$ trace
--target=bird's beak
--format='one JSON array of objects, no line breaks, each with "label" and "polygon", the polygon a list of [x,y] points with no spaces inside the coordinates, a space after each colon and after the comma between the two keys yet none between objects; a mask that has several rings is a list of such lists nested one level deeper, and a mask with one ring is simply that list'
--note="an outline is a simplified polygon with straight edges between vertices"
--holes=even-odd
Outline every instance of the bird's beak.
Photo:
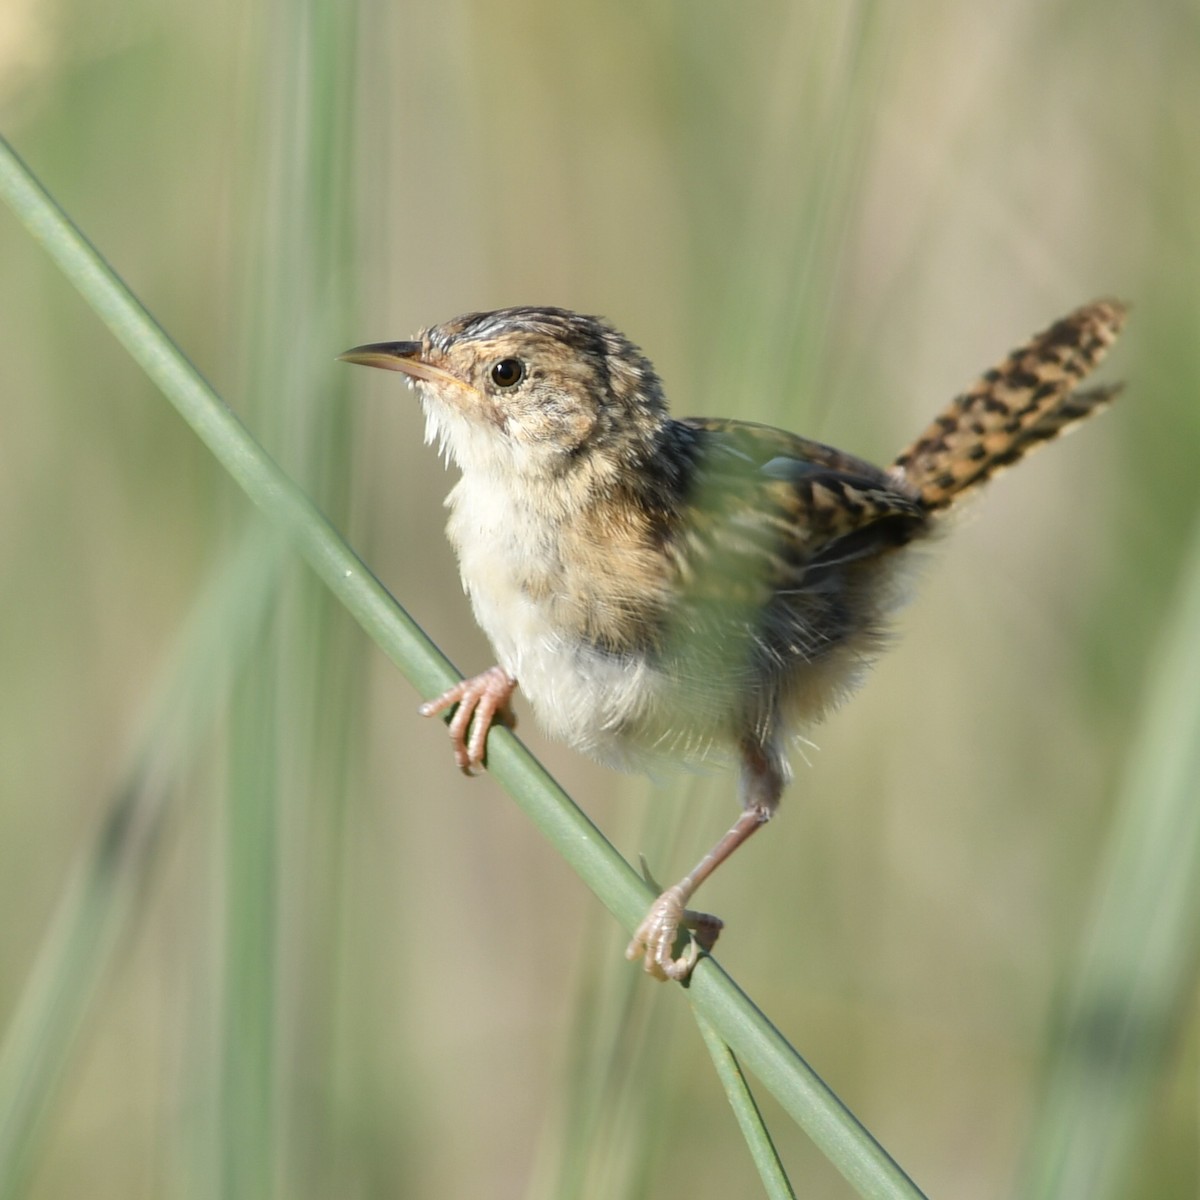
[{"label": "bird's beak", "polygon": [[427,362],[422,359],[423,343],[416,341],[401,341],[397,342],[368,344],[353,348],[339,355],[338,360],[346,362],[402,372],[412,378],[439,383],[451,383],[462,387],[462,382],[446,371]]}]

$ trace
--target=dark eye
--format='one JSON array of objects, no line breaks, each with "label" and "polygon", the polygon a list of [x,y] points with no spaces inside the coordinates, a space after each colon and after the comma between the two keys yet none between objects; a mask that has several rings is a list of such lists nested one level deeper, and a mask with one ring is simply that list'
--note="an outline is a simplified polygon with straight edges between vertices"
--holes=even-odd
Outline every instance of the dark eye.
[{"label": "dark eye", "polygon": [[498,387],[507,389],[516,386],[523,379],[525,372],[524,364],[517,358],[507,358],[494,363],[490,370],[491,379]]}]

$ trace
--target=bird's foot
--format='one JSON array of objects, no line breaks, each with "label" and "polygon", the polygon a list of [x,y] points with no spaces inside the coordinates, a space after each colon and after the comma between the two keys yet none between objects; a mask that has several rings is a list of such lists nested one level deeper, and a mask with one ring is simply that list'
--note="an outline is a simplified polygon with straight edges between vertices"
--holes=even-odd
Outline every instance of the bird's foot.
[{"label": "bird's foot", "polygon": [[[644,956],[644,969],[656,979],[685,981],[690,975],[702,951],[710,952],[724,925],[717,916],[684,908],[686,893],[681,885],[666,889],[654,902],[626,948],[626,958],[632,961]],[[674,947],[681,927],[692,933],[687,948],[679,958],[674,957]]]},{"label": "bird's foot", "polygon": [[517,683],[502,667],[496,666],[471,678],[463,680],[432,700],[422,704],[419,710],[422,716],[435,716],[453,705],[458,705],[448,724],[448,732],[453,745],[456,764],[467,775],[474,775],[474,769],[482,766],[488,732],[493,723],[497,721],[511,728],[517,723],[508,705]]}]

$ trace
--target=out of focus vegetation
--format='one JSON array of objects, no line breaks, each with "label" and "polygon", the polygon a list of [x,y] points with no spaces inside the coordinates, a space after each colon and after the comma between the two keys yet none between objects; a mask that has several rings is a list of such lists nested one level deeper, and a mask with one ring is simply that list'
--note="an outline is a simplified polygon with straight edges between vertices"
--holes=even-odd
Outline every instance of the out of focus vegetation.
[{"label": "out of focus vegetation", "polygon": [[[173,336],[465,670],[488,665],[440,529],[446,478],[398,381],[333,363],[348,344],[403,336],[464,309],[547,302],[608,314],[656,359],[678,412],[762,419],[884,461],[956,390],[1032,330],[1099,293],[1136,305],[1107,373],[1130,384],[1114,411],[1001,481],[928,562],[897,645],[858,698],[817,732],[778,820],[701,894],[728,922],[719,957],[931,1196],[1069,1195],[1046,1183],[1065,1095],[1129,1104],[1119,1195],[1160,1199],[1197,1194],[1197,1033],[1193,969],[1200,922],[1167,922],[1158,881],[1108,866],[1181,814],[1127,806],[1150,768],[1198,734],[1173,679],[1190,614],[1179,609],[1200,499],[1200,142],[1200,43],[1188,6],[769,4],[702,12],[693,5],[208,5],[9,0],[0,13],[0,127]],[[38,1197],[719,1197],[755,1194],[747,1155],[677,989],[654,986],[622,960],[620,933],[487,779],[460,779],[440,729],[415,717],[416,696],[302,568],[275,547],[229,481],[8,214],[0,210],[0,616],[0,1195]],[[527,720],[521,731],[624,851],[672,878],[729,823],[734,791],[724,779],[624,780],[542,742]],[[1169,927],[1172,963],[1138,1039],[1117,1019],[1152,931]],[[847,1185],[769,1103],[763,1107],[798,1191],[846,1197]],[[1136,882],[1135,918],[1109,941],[1112,879]],[[1073,1092],[1061,1054],[1101,1066]],[[1099,956],[1112,1002],[1087,1000]]]}]

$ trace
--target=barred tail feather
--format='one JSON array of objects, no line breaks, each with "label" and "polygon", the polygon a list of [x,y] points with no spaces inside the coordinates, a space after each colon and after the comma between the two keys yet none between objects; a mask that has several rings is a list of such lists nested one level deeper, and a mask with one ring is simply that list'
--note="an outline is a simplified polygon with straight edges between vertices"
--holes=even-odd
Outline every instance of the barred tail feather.
[{"label": "barred tail feather", "polygon": [[893,467],[916,491],[924,508],[931,512],[945,508],[1016,461],[1108,405],[1120,390],[1119,384],[1075,392],[1082,380],[1099,364],[1123,327],[1127,308],[1115,300],[1100,300],[1074,311],[1020,347],[958,398],[895,460]]}]

